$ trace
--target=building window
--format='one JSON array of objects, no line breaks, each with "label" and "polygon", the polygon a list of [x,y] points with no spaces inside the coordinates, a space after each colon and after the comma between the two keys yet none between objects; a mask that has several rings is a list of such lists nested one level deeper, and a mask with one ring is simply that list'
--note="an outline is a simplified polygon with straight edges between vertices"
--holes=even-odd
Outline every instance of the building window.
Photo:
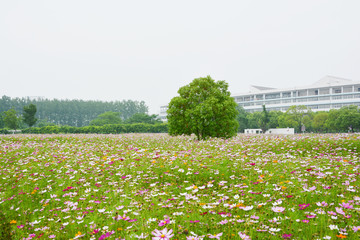
[{"label": "building window", "polygon": [[282,93],[282,98],[290,98],[291,96],[291,92],[286,92]]},{"label": "building window", "polygon": [[330,89],[328,88],[321,88],[323,89],[319,89],[319,95],[325,95],[330,93]]}]

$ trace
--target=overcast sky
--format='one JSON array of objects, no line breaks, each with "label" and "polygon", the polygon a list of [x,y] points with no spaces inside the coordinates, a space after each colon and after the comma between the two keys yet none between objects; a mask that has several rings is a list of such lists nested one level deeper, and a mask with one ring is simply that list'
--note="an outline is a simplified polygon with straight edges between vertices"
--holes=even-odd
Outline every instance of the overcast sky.
[{"label": "overcast sky", "polygon": [[5,95],[12,97],[39,96],[48,98],[96,100],[110,101],[128,99],[145,101],[149,108],[151,114],[158,114],[161,105],[165,105],[176,95],[179,88],[191,82],[194,78],[210,76],[216,80],[228,81],[230,93],[247,92],[251,84],[280,88],[309,85],[323,77],[329,75],[360,81],[360,0],[301,0],[297,1],[281,0],[216,1],[206,0],[183,0],[179,1],[163,0],[96,0],[31,0],[5,0],[0,2],[0,96]]}]

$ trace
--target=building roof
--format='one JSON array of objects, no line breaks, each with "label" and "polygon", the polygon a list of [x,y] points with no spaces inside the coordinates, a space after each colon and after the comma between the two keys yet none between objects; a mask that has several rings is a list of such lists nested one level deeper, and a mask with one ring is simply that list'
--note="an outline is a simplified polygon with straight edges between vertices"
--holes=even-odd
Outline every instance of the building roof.
[{"label": "building roof", "polygon": [[304,89],[306,89],[328,87],[347,85],[356,84],[360,84],[360,82],[356,81],[353,81],[348,79],[331,76],[325,76],[311,85],[297,87],[277,89],[278,88],[273,88],[261,86],[257,86],[251,85],[250,91],[236,94],[232,94],[232,96],[234,96],[258,93],[267,93],[277,91],[288,91]]}]

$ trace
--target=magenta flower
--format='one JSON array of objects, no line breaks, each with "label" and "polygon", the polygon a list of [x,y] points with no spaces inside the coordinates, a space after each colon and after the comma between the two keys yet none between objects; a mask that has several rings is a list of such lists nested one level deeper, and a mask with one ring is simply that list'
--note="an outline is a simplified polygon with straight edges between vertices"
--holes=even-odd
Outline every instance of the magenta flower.
[{"label": "magenta flower", "polygon": [[163,226],[170,223],[170,219],[164,219],[166,220],[161,220],[158,225],[159,226]]},{"label": "magenta flower", "polygon": [[173,231],[172,229],[168,230],[166,229],[168,228],[166,228],[161,231],[160,231],[156,229],[152,232],[152,235],[156,236],[151,238],[153,239],[151,240],[168,240],[175,235],[170,233],[174,232]]},{"label": "magenta flower", "polygon": [[316,217],[316,215],[306,215],[307,218],[311,219]]},{"label": "magenta flower", "polygon": [[208,234],[209,239],[210,238],[215,238],[219,240],[220,238],[223,234],[224,233],[220,233],[218,234],[212,234],[214,235]]},{"label": "magenta flower", "polygon": [[307,223],[310,221],[306,219],[304,220],[302,220],[302,222]]},{"label": "magenta flower", "polygon": [[351,205],[348,203],[342,203],[338,205],[340,205],[340,206],[345,208],[348,209],[353,209],[353,205]]},{"label": "magenta flower", "polygon": [[303,210],[310,206],[310,204],[299,204],[299,209],[302,210]]},{"label": "magenta flower", "polygon": [[292,234],[283,234],[282,237],[284,239],[291,239]]},{"label": "magenta flower", "polygon": [[102,240],[109,237],[116,232],[114,231],[110,231],[112,232],[109,232],[103,235],[98,239],[101,240]]}]

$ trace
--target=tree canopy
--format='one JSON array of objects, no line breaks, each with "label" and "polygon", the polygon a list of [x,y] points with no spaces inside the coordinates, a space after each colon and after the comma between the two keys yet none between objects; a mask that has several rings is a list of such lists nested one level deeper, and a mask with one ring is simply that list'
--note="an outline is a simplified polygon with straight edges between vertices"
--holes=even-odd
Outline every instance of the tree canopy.
[{"label": "tree canopy", "polygon": [[148,113],[148,108],[144,101],[137,101],[127,100],[106,102],[102,101],[84,100],[61,100],[57,99],[31,98],[11,98],[7,96],[2,96],[0,99],[0,113],[8,110],[12,108],[19,113],[23,112],[23,107],[30,104],[36,105],[37,111],[35,117],[39,119],[39,123],[44,121],[44,120],[50,124],[75,126],[79,127],[89,125],[90,121],[96,118],[98,115],[108,111],[115,112],[121,112],[121,116],[122,120],[126,120],[136,113]]},{"label": "tree canopy", "polygon": [[154,114],[153,115],[149,115],[144,113],[137,113],[133,115],[128,119],[127,118],[126,123],[132,124],[133,123],[144,123],[151,124],[162,123],[162,122],[159,118],[158,120],[158,116]]},{"label": "tree canopy", "polygon": [[175,97],[170,101],[167,112],[168,126],[170,135],[188,135],[195,134],[198,139],[206,139],[210,137],[217,137],[228,138],[236,135],[239,126],[236,119],[238,112],[236,108],[237,105],[228,90],[228,84],[224,81],[215,81],[209,76],[202,78],[196,78],[189,84],[180,88],[178,91],[179,95]]},{"label": "tree canopy", "polygon": [[20,122],[18,116],[16,115],[16,111],[14,109],[10,109],[10,110],[4,112],[4,120],[5,126],[11,129],[16,130],[19,126]]},{"label": "tree canopy", "polygon": [[121,118],[120,117],[120,113],[116,112],[106,112],[101,114],[96,118],[90,122],[90,125],[101,126],[109,124],[121,124],[122,122]]},{"label": "tree canopy", "polygon": [[24,106],[23,109],[23,121],[30,127],[31,127],[37,122],[37,118],[35,116],[37,109],[35,105],[33,104],[29,104],[28,106]]}]

